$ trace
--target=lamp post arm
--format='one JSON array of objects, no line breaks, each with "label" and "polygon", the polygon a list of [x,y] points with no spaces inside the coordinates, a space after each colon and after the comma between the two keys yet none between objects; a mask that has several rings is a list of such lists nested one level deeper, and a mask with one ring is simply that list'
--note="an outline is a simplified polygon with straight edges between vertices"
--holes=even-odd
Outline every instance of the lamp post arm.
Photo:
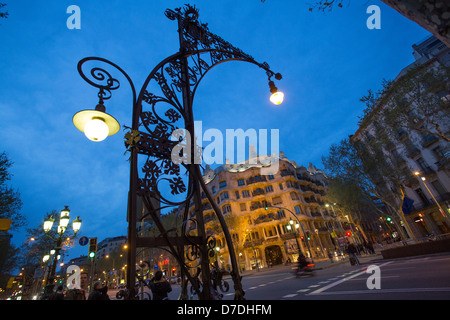
[{"label": "lamp post arm", "polygon": [[303,225],[296,215],[289,209],[284,207],[280,207],[271,205],[268,205],[268,207],[277,208],[289,211],[294,217],[298,222],[302,230],[303,235],[306,239],[306,242],[307,246],[310,256],[310,257],[313,263],[313,258],[311,250],[309,244],[308,240],[307,240],[305,232],[303,228]]}]

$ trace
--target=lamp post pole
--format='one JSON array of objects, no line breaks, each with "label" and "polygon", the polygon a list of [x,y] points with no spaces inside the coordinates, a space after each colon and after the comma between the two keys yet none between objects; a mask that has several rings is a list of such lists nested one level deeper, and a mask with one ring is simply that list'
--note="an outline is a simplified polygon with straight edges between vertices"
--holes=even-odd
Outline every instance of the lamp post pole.
[{"label": "lamp post pole", "polygon": [[283,207],[276,206],[270,205],[267,206],[269,207],[283,209],[287,210],[288,211],[292,214],[299,224],[302,231],[304,237],[306,241],[307,248],[310,255],[311,261],[314,263],[312,254],[311,249],[309,245],[309,241],[307,237],[303,228],[303,225],[298,218],[290,209]]}]

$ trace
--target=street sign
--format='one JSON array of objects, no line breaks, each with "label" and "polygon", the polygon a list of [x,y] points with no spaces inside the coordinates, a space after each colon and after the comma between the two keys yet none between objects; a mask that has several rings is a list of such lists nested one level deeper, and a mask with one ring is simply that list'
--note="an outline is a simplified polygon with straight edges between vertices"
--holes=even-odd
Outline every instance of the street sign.
[{"label": "street sign", "polygon": [[85,236],[81,237],[79,240],[79,244],[82,246],[84,246],[88,244],[89,242],[89,238]]}]

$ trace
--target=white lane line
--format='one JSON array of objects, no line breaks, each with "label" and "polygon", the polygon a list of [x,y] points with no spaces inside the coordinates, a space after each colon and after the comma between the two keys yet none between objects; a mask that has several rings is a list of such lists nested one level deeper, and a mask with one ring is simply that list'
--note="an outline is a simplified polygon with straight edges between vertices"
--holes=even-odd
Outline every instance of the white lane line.
[{"label": "white lane line", "polygon": [[296,296],[299,294],[289,294],[282,297],[283,298],[291,298]]},{"label": "white lane line", "polygon": [[346,295],[355,294],[360,295],[358,294],[385,293],[414,293],[419,292],[417,293],[432,292],[450,292],[450,287],[442,287],[440,288],[408,288],[386,289],[382,289],[376,290],[378,289],[370,290],[362,290],[340,291],[322,292],[315,294],[318,295]]},{"label": "white lane line", "polygon": [[[364,268],[364,270],[347,277],[332,283],[326,286],[316,290],[315,291],[308,294],[309,295],[313,295],[322,293],[322,292],[338,285],[344,282],[361,275],[367,272],[366,271]],[[379,265],[379,267],[392,263],[392,261],[390,261],[383,264]]]}]

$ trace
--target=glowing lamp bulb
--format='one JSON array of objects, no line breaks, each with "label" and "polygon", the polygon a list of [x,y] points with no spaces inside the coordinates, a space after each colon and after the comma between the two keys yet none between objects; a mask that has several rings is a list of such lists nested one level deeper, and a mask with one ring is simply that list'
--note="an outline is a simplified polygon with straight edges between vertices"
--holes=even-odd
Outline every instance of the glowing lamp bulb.
[{"label": "glowing lamp bulb", "polygon": [[106,138],[109,134],[109,129],[107,125],[103,119],[99,118],[94,118],[87,122],[84,128],[84,132],[87,138],[92,141],[99,142],[105,140]]},{"label": "glowing lamp bulb", "polygon": [[279,92],[277,91],[270,96],[270,100],[273,104],[278,105],[279,105],[283,102],[284,98],[284,94],[281,92]]}]

